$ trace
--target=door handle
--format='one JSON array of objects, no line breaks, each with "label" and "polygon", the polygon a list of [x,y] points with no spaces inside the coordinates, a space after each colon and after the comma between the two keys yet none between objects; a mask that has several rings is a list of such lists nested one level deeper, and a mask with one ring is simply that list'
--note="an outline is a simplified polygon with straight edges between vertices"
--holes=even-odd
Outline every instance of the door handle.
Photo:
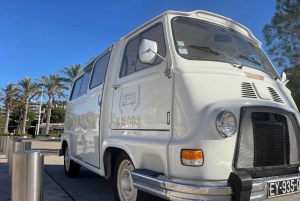
[{"label": "door handle", "polygon": [[121,86],[119,85],[112,85],[111,87],[115,89],[115,90]]},{"label": "door handle", "polygon": [[102,96],[100,94],[98,97],[98,105],[101,105],[102,103]]}]

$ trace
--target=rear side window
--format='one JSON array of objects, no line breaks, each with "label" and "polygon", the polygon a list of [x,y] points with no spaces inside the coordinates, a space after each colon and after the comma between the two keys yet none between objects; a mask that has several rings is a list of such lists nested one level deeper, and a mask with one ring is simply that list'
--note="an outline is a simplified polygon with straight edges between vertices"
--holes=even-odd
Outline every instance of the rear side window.
[{"label": "rear side window", "polygon": [[72,100],[87,93],[88,86],[91,73],[91,70],[90,70],[86,72],[81,77],[76,80],[73,86],[73,88],[70,100]]},{"label": "rear side window", "polygon": [[145,31],[140,34],[135,38],[130,41],[129,42],[126,47],[125,53],[123,59],[122,68],[120,72],[120,77],[123,77],[131,74],[142,69],[159,64],[162,60],[161,58],[157,57],[157,58],[154,64],[150,65],[148,64],[144,64],[140,62],[137,55],[138,51],[139,44],[143,39],[147,39],[152,40],[157,42],[158,46],[158,54],[159,54],[163,57],[165,57],[166,53],[165,39],[164,38],[163,28],[162,24],[158,24]]},{"label": "rear side window", "polygon": [[79,96],[86,94],[87,92],[88,87],[91,73],[91,70],[87,71],[83,76],[81,85],[79,93],[78,97]]},{"label": "rear side window", "polygon": [[90,89],[91,89],[103,83],[105,76],[106,71],[109,61],[110,55],[110,51],[109,51],[99,59],[97,61],[95,64],[91,80],[90,85]]},{"label": "rear side window", "polygon": [[75,81],[72,92],[71,99],[69,100],[72,100],[78,97],[79,95],[79,93],[81,85],[83,78],[83,76],[80,77],[80,78]]}]

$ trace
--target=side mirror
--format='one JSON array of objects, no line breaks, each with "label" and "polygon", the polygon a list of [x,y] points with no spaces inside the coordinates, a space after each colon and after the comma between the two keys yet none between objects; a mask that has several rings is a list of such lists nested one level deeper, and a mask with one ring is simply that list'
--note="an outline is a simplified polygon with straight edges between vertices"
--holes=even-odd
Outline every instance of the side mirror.
[{"label": "side mirror", "polygon": [[282,70],[281,77],[281,81],[285,84],[287,84],[289,80],[288,81],[287,76],[285,72],[283,71]]},{"label": "side mirror", "polygon": [[149,40],[147,39],[143,39],[140,44],[138,50],[138,54],[140,62],[148,64],[154,64],[156,60],[157,57],[158,47],[157,43],[154,41]]}]

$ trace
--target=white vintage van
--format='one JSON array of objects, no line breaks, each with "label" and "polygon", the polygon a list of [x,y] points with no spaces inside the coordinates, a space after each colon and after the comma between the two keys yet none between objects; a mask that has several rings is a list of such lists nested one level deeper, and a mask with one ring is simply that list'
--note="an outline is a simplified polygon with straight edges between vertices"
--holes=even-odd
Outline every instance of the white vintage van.
[{"label": "white vintage van", "polygon": [[300,192],[300,155],[299,112],[286,86],[287,80],[285,74],[280,77],[261,48],[261,44],[246,27],[232,20],[219,15],[204,11],[183,12],[169,11],[156,17],[113,44],[84,69],[74,82],[66,114],[65,131],[62,137],[62,150],[60,155],[64,155],[66,176],[72,177],[77,176],[81,165],[106,178],[113,178],[116,201],[149,200],[152,195],[169,200],[260,200]]}]

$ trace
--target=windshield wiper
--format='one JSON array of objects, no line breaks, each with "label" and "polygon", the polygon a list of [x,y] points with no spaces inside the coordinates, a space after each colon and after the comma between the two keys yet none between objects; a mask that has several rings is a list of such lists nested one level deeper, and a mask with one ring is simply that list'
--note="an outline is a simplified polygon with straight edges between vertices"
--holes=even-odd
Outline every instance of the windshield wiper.
[{"label": "windshield wiper", "polygon": [[212,53],[216,55],[220,55],[221,54],[217,51],[209,47],[201,46],[193,45],[188,46],[195,49],[197,49],[202,50],[207,52]]},{"label": "windshield wiper", "polygon": [[244,55],[239,55],[239,57],[240,57],[251,62],[256,64],[260,66],[261,66],[261,63],[254,58],[253,57],[249,57]]},{"label": "windshield wiper", "polygon": [[213,48],[201,46],[194,45],[190,45],[189,47],[205,51],[218,55],[222,54],[223,55],[224,55],[229,58],[235,61],[238,64],[233,64],[232,63],[233,67],[238,67],[236,68],[242,69],[243,65],[244,64],[242,64],[234,58],[218,50],[213,49]]}]

